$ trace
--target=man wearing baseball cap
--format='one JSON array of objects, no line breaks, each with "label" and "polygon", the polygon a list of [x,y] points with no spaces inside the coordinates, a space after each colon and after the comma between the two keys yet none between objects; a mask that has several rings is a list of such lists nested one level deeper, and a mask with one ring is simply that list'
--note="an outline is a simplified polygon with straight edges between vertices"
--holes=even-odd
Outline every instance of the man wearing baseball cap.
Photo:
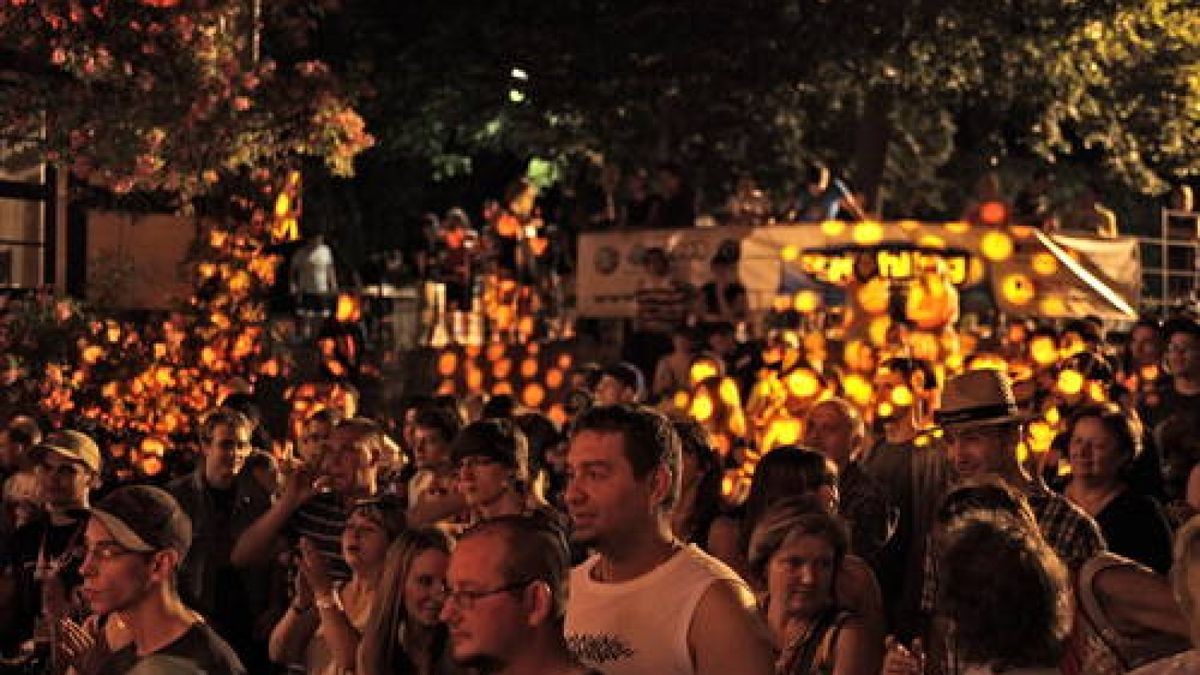
[{"label": "man wearing baseball cap", "polygon": [[[120,675],[132,671],[139,662],[151,657],[168,657],[191,664],[211,675],[242,675],[247,672],[234,652],[198,614],[184,605],[176,589],[176,572],[191,543],[192,523],[172,496],[159,488],[142,484],[117,488],[92,509],[84,537],[86,555],[82,563],[83,595],[94,613],[102,617],[118,612],[134,640],[105,658],[98,675]],[[62,627],[61,651],[70,660],[80,659],[90,643],[103,644],[103,639],[89,641],[79,627],[66,620]]]},{"label": "man wearing baseball cap", "polygon": [[10,609],[2,627],[4,650],[9,653],[20,651],[31,654],[38,645],[32,642],[37,627],[51,625],[57,618],[73,609],[74,590],[82,581],[79,572],[84,528],[87,522],[90,491],[100,485],[101,455],[97,444],[85,434],[72,430],[51,432],[30,450],[40,510],[34,520],[14,531],[8,546],[9,555],[2,573],[13,590],[13,596],[0,597],[0,605]]}]

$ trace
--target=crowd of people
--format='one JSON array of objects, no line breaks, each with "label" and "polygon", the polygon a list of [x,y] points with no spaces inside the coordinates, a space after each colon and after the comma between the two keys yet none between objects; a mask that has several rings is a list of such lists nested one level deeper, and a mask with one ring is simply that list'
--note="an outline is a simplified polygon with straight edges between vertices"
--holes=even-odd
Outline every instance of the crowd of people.
[{"label": "crowd of people", "polygon": [[[770,440],[747,422],[731,444],[729,418],[680,414],[669,393],[703,360],[744,396],[798,360],[770,357],[726,324],[711,325],[706,350],[679,341],[652,380],[675,382],[658,390],[632,362],[577,367],[566,425],[501,395],[471,406],[453,396],[415,396],[390,415],[363,418],[345,395],[308,408],[289,456],[258,440],[257,417],[244,396],[231,398],[199,420],[195,468],[149,483],[102,481],[110,450],[82,431],[50,428],[31,411],[13,411],[0,429],[0,467],[5,477],[0,563],[0,667],[14,672],[139,673],[755,673],[804,674],[1197,672],[1194,560],[1200,499],[1200,324],[1181,315],[1168,322],[1140,321],[1119,342],[1093,321],[1076,321],[1062,330],[1015,323],[1004,369],[981,360],[952,371],[912,356],[891,356],[875,371],[871,403],[856,404],[834,368],[824,370],[822,393],[786,410],[798,422],[795,441]],[[1044,450],[1036,439],[1052,408],[1058,434]],[[1045,362],[1035,353],[1049,336],[1055,357]],[[744,492],[729,480],[735,474],[750,478]]]}]

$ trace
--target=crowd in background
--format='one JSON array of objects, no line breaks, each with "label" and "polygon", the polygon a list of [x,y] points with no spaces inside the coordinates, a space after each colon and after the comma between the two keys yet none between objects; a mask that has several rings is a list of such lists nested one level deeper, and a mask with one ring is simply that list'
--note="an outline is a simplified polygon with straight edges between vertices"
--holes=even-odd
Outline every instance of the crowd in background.
[{"label": "crowd in background", "polygon": [[[868,405],[855,403],[839,378],[836,358],[820,369],[820,394],[784,402],[798,436],[781,440],[758,426],[749,402],[739,430],[728,415],[680,414],[670,395],[699,363],[750,402],[759,383],[806,364],[803,335],[777,353],[741,338],[729,323],[710,324],[704,351],[678,338],[651,378],[629,361],[575,368],[570,418],[564,426],[504,395],[470,401],[450,396],[413,398],[389,414],[363,418],[352,395],[308,408],[288,457],[262,441],[252,396],[235,396],[201,420],[195,468],[148,484],[103,484],[107,450],[81,431],[48,428],[29,411],[9,410],[3,434],[4,505],[2,633],[6,667],[18,672],[365,672],[695,672],[699,673],[1122,672],[1171,656],[1189,673],[1195,525],[1186,525],[1200,506],[1200,326],[1183,315],[1163,325],[1145,319],[1119,338],[1086,319],[1063,328],[1015,324],[993,345],[1004,367],[980,345],[958,371],[900,354],[880,361]],[[1045,449],[1036,438],[1051,409],[1057,434]],[[1036,354],[1051,337],[1052,360]]]}]

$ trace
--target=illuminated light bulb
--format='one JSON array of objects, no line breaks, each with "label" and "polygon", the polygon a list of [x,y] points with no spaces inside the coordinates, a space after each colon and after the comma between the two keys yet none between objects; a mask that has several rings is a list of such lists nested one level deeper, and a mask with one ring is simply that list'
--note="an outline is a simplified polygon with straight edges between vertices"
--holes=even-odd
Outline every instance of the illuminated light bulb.
[{"label": "illuminated light bulb", "polygon": [[721,401],[727,406],[734,408],[740,407],[740,394],[737,383],[731,378],[725,376],[721,381],[718,387],[718,395]]},{"label": "illuminated light bulb", "polygon": [[971,223],[964,221],[953,221],[945,224],[945,229],[949,232],[955,234],[964,234],[971,230]]},{"label": "illuminated light bulb", "polygon": [[563,353],[558,356],[557,361],[557,367],[564,370],[570,368],[573,362],[573,356],[569,353]]},{"label": "illuminated light bulb", "polygon": [[556,368],[547,371],[544,380],[547,387],[552,390],[558,389],[563,385],[565,377],[563,370]]},{"label": "illuminated light bulb", "polygon": [[780,250],[780,255],[782,260],[786,262],[794,262],[800,257],[800,251],[799,247],[793,244],[784,245]]},{"label": "illuminated light bulb", "polygon": [[1055,274],[1059,268],[1059,264],[1056,258],[1050,252],[1040,252],[1033,255],[1031,259],[1031,266],[1034,272],[1041,276],[1050,276]]},{"label": "illuminated light bulb", "polygon": [[102,347],[95,345],[89,345],[82,350],[81,358],[86,365],[93,365],[103,358],[105,351]]},{"label": "illuminated light bulb", "polygon": [[335,320],[341,323],[348,323],[357,322],[361,317],[361,304],[358,298],[353,295],[344,293],[338,295],[335,312]]},{"label": "illuminated light bulb", "polygon": [[868,336],[871,343],[877,347],[883,347],[887,345],[888,341],[888,332],[892,326],[892,321],[887,315],[873,317],[868,325]]},{"label": "illuminated light bulb", "polygon": [[1044,418],[1047,423],[1053,426],[1057,426],[1062,420],[1060,411],[1055,406],[1045,411]]},{"label": "illuminated light bulb", "polygon": [[940,249],[944,249],[946,246],[946,242],[944,238],[938,235],[932,234],[924,234],[918,240],[918,246],[923,248]]},{"label": "illuminated light bulb", "polygon": [[871,385],[863,376],[856,373],[852,373],[843,380],[843,387],[848,398],[857,405],[861,407],[867,406],[870,402],[873,393],[873,389]]},{"label": "illuminated light bulb", "polygon": [[521,396],[522,402],[527,406],[538,409],[545,400],[546,396],[546,390],[539,384],[534,382],[528,384],[522,389]]},{"label": "illuminated light bulb", "polygon": [[477,393],[483,391],[484,379],[484,375],[483,371],[476,367],[472,366],[467,371],[465,380],[468,391],[473,393]]},{"label": "illuminated light bulb", "polygon": [[492,390],[492,395],[497,396],[505,395],[509,396],[513,395],[514,391],[512,384],[507,381],[502,381],[494,384]]},{"label": "illuminated light bulb", "polygon": [[1103,383],[1097,381],[1089,382],[1088,391],[1089,396],[1094,402],[1101,403],[1108,401],[1108,395]]},{"label": "illuminated light bulb", "polygon": [[1008,210],[1002,202],[990,201],[982,204],[979,209],[979,214],[980,220],[983,224],[995,226],[1004,224],[1008,217]]},{"label": "illuminated light bulb", "polygon": [[1057,362],[1059,356],[1057,347],[1053,339],[1048,336],[1037,336],[1032,341],[1030,347],[1030,352],[1033,359],[1038,366],[1049,366]]},{"label": "illuminated light bulb", "polygon": [[498,361],[504,356],[506,349],[504,345],[500,343],[493,343],[487,347],[485,354],[486,359],[489,361]]},{"label": "illuminated light bulb", "polygon": [[683,411],[687,411],[691,401],[691,397],[687,391],[679,390],[673,395],[672,400],[673,406],[677,409]]},{"label": "illuminated light bulb", "polygon": [[1158,379],[1159,375],[1159,367],[1154,364],[1147,364],[1149,365],[1142,366],[1139,372],[1139,375],[1143,381],[1153,381]]},{"label": "illuminated light bulb", "polygon": [[1077,394],[1082,391],[1085,381],[1083,375],[1077,371],[1072,369],[1068,369],[1060,372],[1057,379],[1056,388],[1062,393],[1069,395]]},{"label": "illuminated light bulb", "polygon": [[706,422],[711,419],[715,411],[715,407],[710,395],[706,392],[702,391],[696,394],[691,403],[689,414],[700,422]]},{"label": "illuminated light bulb", "polygon": [[733,477],[727,475],[722,478],[721,487],[721,494],[726,497],[731,497],[734,491],[735,481]]},{"label": "illuminated light bulb", "polygon": [[512,360],[505,358],[497,361],[493,364],[492,373],[493,378],[500,380],[507,379],[511,373],[512,369]]},{"label": "illuminated light bulb", "polygon": [[1055,431],[1047,421],[1035,421],[1030,423],[1028,430],[1030,449],[1036,454],[1041,454],[1047,452],[1050,448],[1055,436]]},{"label": "illuminated light bulb", "polygon": [[890,418],[895,412],[895,406],[889,402],[885,401],[878,404],[877,411],[878,416],[882,418]]},{"label": "illuminated light bulb", "polygon": [[538,373],[539,367],[537,360],[533,358],[528,358],[523,360],[520,367],[520,373],[523,378],[528,379],[532,379],[536,377]]},{"label": "illuminated light bulb", "polygon": [[1036,287],[1031,278],[1021,273],[1012,273],[1003,278],[1001,285],[1001,291],[1003,298],[1014,305],[1023,306],[1029,304],[1034,298],[1036,294]]},{"label": "illuminated light bulb", "polygon": [[1064,300],[1058,296],[1049,296],[1042,299],[1039,305],[1040,312],[1044,315],[1049,316],[1063,316],[1067,315],[1069,311]]},{"label": "illuminated light bulb", "polygon": [[1023,440],[1017,444],[1017,455],[1018,463],[1021,464],[1025,463],[1030,458],[1030,449],[1028,444]]},{"label": "illuminated light bulb", "polygon": [[1002,231],[995,230],[987,233],[980,239],[980,249],[985,258],[994,262],[1001,262],[1007,260],[1012,256],[1014,249],[1014,245],[1010,236]]},{"label": "illuminated light bulb", "polygon": [[454,373],[458,366],[458,359],[457,354],[451,351],[445,351],[438,357],[437,366],[437,373],[444,377],[448,377]]},{"label": "illuminated light bulb", "polygon": [[986,353],[981,353],[972,358],[969,369],[974,371],[985,370],[994,370],[1004,372],[1008,371],[1008,365],[1007,361],[998,355]]},{"label": "illuminated light bulb", "polygon": [[872,221],[864,221],[854,225],[852,232],[852,237],[855,243],[860,245],[869,246],[877,244],[883,239],[883,228],[878,222]]},{"label": "illuminated light bulb", "polygon": [[698,358],[693,363],[689,371],[690,382],[692,386],[696,386],[701,382],[711,377],[720,375],[720,368],[714,360],[706,358]]},{"label": "illuminated light bulb", "polygon": [[568,421],[568,417],[565,408],[562,404],[556,403],[551,406],[547,412],[547,414],[554,423],[561,429]]},{"label": "illuminated light bulb", "polygon": [[903,407],[909,407],[913,405],[914,401],[914,395],[911,389],[905,385],[900,385],[893,388],[890,395],[890,402],[896,406]]},{"label": "illuminated light bulb", "polygon": [[846,231],[846,224],[844,221],[834,220],[827,220],[822,222],[821,227],[822,233],[826,236],[832,237],[841,236]]},{"label": "illuminated light bulb", "polygon": [[280,193],[277,198],[275,203],[274,212],[277,217],[284,217],[288,215],[291,209],[291,202],[289,194],[285,191]]},{"label": "illuminated light bulb", "polygon": [[437,391],[438,395],[456,395],[456,386],[454,380],[443,380],[439,385]]},{"label": "illuminated light bulb", "polygon": [[861,285],[856,292],[855,296],[860,306],[869,314],[882,314],[887,311],[890,296],[888,280],[880,278],[875,278]]},{"label": "illuminated light bulb", "polygon": [[819,308],[822,303],[822,299],[819,293],[811,290],[804,290],[795,294],[793,304],[795,310],[805,314],[813,312]]},{"label": "illuminated light bulb", "polygon": [[806,368],[799,368],[789,373],[785,378],[785,383],[789,392],[795,397],[803,399],[810,398],[818,394],[820,390],[820,383],[815,373]]}]

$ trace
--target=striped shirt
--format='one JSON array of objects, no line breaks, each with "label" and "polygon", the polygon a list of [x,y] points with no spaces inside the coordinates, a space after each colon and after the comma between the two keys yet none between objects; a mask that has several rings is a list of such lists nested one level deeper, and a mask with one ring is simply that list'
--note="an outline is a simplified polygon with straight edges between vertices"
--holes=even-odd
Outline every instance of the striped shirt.
[{"label": "striped shirt", "polygon": [[290,546],[296,545],[302,537],[311,539],[329,563],[330,578],[337,580],[349,580],[350,570],[342,556],[341,536],[349,516],[349,510],[343,505],[343,498],[335,493],[315,494],[295,511],[289,520],[285,532]]}]

